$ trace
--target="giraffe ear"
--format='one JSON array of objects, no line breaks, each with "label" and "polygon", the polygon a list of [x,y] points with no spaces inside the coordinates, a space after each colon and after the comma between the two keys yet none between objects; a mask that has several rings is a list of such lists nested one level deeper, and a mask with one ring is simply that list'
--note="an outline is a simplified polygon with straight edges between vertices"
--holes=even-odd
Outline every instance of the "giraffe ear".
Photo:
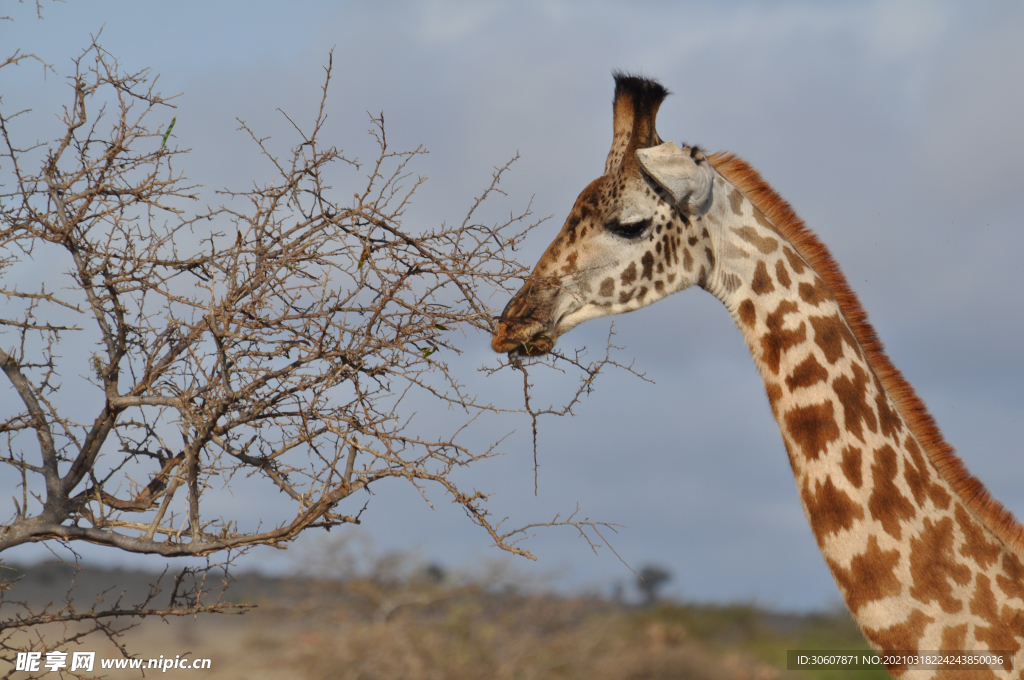
[{"label": "giraffe ear", "polygon": [[677,206],[690,214],[702,214],[709,206],[713,180],[713,175],[708,163],[703,160],[703,155],[698,155],[699,162],[671,141],[658,146],[637,150],[635,154],[643,170],[663,188],[671,194]]}]

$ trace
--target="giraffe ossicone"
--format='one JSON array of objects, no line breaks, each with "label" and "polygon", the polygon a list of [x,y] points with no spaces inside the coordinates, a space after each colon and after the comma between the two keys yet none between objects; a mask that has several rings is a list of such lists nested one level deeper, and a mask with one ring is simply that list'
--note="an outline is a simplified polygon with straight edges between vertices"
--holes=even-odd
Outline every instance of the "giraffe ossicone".
[{"label": "giraffe ossicone", "polygon": [[718,297],[733,316],[763,378],[771,409],[778,423],[811,530],[850,610],[872,645],[882,651],[981,650],[1006,653],[1011,663],[985,671],[910,671],[908,677],[1024,677],[1024,528],[970,475],[948,445],[913,390],[884,353],[858,301],[828,251],[748,163],[728,153],[706,156],[700,148],[664,143],[655,129],[657,110],[668,91],[655,81],[616,73],[612,143],[603,174],[582,191],[564,225],[518,293],[509,301],[492,335],[493,350],[532,356],[550,351],[560,336],[588,319],[631,311],[696,284]]}]

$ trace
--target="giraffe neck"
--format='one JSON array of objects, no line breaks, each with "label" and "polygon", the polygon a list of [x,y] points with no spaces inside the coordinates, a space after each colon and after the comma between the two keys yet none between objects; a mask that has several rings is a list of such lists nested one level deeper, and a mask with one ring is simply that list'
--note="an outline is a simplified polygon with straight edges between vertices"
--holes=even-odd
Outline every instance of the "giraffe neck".
[{"label": "giraffe neck", "polygon": [[872,644],[881,650],[1010,650],[1016,657],[1012,677],[1024,678],[1024,554],[1020,527],[962,468],[907,385],[883,355],[844,280],[824,250],[797,221],[792,225],[772,223],[762,209],[778,222],[797,219],[748,166],[734,158],[717,157],[713,207],[700,219],[710,236],[715,263],[703,286],[724,302],[742,332],[761,375],[791,463],[801,500],[818,545],[851,611]]}]

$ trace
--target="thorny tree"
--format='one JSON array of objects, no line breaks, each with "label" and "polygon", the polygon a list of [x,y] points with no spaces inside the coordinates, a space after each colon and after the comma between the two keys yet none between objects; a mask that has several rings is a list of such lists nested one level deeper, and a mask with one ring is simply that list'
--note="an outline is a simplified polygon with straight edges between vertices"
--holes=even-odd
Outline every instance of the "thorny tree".
[{"label": "thorny tree", "polygon": [[[382,116],[371,121],[380,155],[364,167],[324,141],[330,63],[327,67],[319,109],[308,127],[292,121],[294,148],[283,156],[242,123],[276,173],[271,182],[244,192],[222,191],[223,206],[188,213],[199,192],[176,166],[185,152],[175,145],[173,102],[157,93],[147,71],[128,72],[95,42],[78,59],[56,141],[26,144],[16,132],[29,113],[0,111],[0,290],[6,300],[0,320],[0,363],[9,385],[0,406],[2,480],[18,486],[10,518],[0,528],[0,551],[33,541],[88,542],[138,553],[183,556],[236,554],[250,545],[287,543],[305,529],[358,522],[368,494],[352,497],[383,478],[439,487],[504,549],[529,556],[517,543],[527,528],[502,531],[487,513],[484,493],[458,488],[451,471],[495,454],[495,449],[469,450],[458,438],[466,424],[493,407],[467,392],[443,358],[458,352],[457,339],[490,329],[494,312],[486,303],[495,290],[513,290],[526,272],[509,254],[529,229],[528,211],[490,227],[473,219],[479,204],[497,191],[505,165],[459,224],[413,230],[402,226],[403,213],[423,179],[411,178],[409,163],[422,151],[396,152],[387,143]],[[67,607],[17,615],[0,622],[0,632],[85,617],[105,629],[104,616],[220,611],[228,606],[207,596],[202,571],[176,578],[169,604],[79,611]],[[203,514],[203,494],[227,493],[234,482],[263,497],[286,494],[291,514],[258,527],[247,517]],[[447,434],[438,436],[409,427],[403,404],[418,392],[464,416]],[[356,195],[330,186],[346,168],[364,178]],[[581,393],[608,359],[583,368]],[[552,523],[597,531],[595,524],[570,517]],[[16,53],[1,69],[27,57]]]}]

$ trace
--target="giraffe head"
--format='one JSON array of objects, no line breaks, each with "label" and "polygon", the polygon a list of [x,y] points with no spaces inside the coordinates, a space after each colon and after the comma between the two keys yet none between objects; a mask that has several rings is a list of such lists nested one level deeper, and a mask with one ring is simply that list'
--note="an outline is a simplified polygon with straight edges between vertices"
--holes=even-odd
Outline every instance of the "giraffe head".
[{"label": "giraffe head", "polygon": [[579,196],[567,220],[518,293],[508,303],[492,336],[493,350],[534,356],[551,350],[558,337],[588,319],[630,311],[652,303],[673,292],[704,282],[714,263],[708,235],[698,220],[710,207],[714,171],[699,149],[662,142],[654,126],[657,112],[668,91],[655,81],[616,73],[613,140],[603,175],[589,184]]}]

